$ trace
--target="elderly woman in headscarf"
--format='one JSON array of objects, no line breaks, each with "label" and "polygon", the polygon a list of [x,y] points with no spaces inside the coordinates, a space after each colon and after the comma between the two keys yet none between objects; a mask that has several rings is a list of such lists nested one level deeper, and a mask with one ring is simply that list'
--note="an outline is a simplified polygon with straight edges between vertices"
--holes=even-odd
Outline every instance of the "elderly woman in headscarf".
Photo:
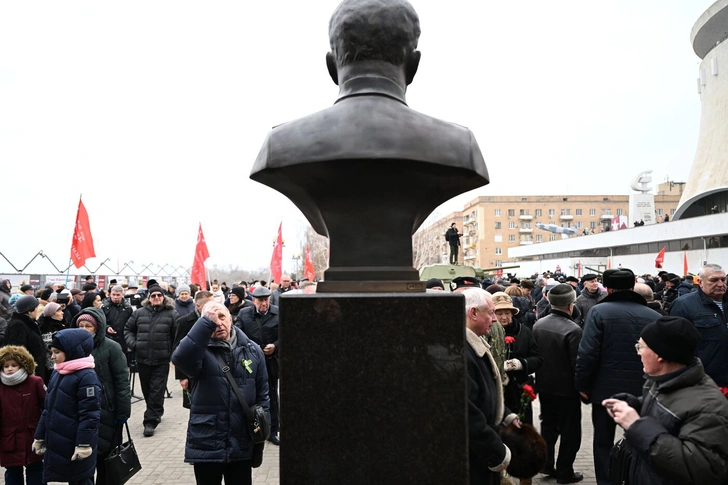
[{"label": "elderly woman in headscarf", "polygon": [[510,296],[504,292],[498,292],[493,295],[496,316],[498,321],[504,327],[507,350],[507,356],[503,366],[508,378],[504,390],[504,399],[506,407],[522,416],[522,421],[529,424],[533,424],[531,404],[529,399],[525,406],[521,406],[524,384],[529,383],[529,375],[542,366],[543,360],[531,331],[527,326],[521,324],[513,318],[520,311],[513,304]]}]

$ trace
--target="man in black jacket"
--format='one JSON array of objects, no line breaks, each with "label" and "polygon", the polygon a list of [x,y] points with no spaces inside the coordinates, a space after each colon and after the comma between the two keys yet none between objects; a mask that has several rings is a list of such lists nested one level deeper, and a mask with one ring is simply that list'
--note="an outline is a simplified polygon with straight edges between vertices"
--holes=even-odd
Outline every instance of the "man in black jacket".
[{"label": "man in black jacket", "polygon": [[[201,317],[201,313],[204,306],[210,301],[214,301],[214,297],[212,293],[208,291],[197,291],[194,298],[195,309],[191,313],[179,317],[176,322],[176,331],[173,346],[173,351],[177,348],[180,342],[189,332],[193,326]],[[175,366],[175,379],[178,380],[183,391],[188,391],[189,387],[189,378],[179,367]],[[188,403],[187,398],[183,398],[183,406]]]},{"label": "man in black jacket", "polygon": [[588,311],[608,295],[600,289],[598,284],[597,275],[593,273],[589,273],[584,275],[581,279],[581,283],[584,289],[577,298],[575,306],[577,307],[580,313],[580,318],[575,320],[577,324],[583,328],[585,320],[586,320]]},{"label": "man in black jacket", "polygon": [[[543,366],[536,371],[536,386],[538,390],[541,409],[541,433],[547,444],[547,460],[544,473],[557,478],[558,483],[571,483],[583,480],[582,472],[574,472],[573,465],[581,444],[581,401],[574,384],[574,377],[578,349],[582,336],[582,330],[571,318],[576,296],[572,286],[568,284],[559,284],[550,290],[548,296],[551,307],[550,313],[537,321],[533,328],[533,335],[543,357]],[[560,434],[561,438],[558,460],[555,460],[555,444]]]},{"label": "man in black jacket", "polygon": [[447,231],[445,236],[447,241],[450,247],[450,258],[449,263],[452,265],[457,265],[458,261],[458,255],[460,244],[460,240],[461,234],[459,233],[455,222],[453,222],[450,227]]},{"label": "man in black jacket", "polygon": [[125,326],[124,335],[128,348],[135,351],[141,388],[146,404],[146,410],[144,414],[144,436],[153,436],[155,429],[160,422],[164,411],[164,398],[169,371],[169,365],[176,328],[176,321],[179,316],[174,307],[174,300],[164,296],[164,292],[160,286],[151,286],[148,291],[149,298],[142,303],[142,308],[134,312]]},{"label": "man in black jacket", "polygon": [[631,269],[621,268],[604,271],[603,280],[609,295],[589,310],[585,321],[582,339],[579,346],[575,375],[575,386],[584,400],[596,403],[592,408],[592,420],[594,431],[593,447],[594,467],[598,485],[611,485],[608,477],[609,455],[614,443],[615,423],[604,407],[598,404],[615,394],[622,392],[640,395],[644,381],[642,363],[633,348],[645,326],[660,317],[659,313],[647,307],[645,299],[634,291],[635,277]]},{"label": "man in black jacket", "polygon": [[126,353],[127,345],[122,334],[126,323],[134,312],[134,310],[128,300],[124,298],[124,288],[120,285],[112,287],[109,297],[105,298],[102,303],[102,309],[106,318],[108,336],[118,343]]},{"label": "man in black jacket", "polygon": [[247,337],[260,346],[265,356],[268,376],[271,420],[271,432],[269,441],[276,445],[280,445],[279,433],[279,405],[278,384],[279,370],[278,361],[279,357],[278,342],[278,328],[279,318],[278,307],[270,304],[271,291],[263,286],[257,286],[252,294],[254,307],[244,308],[239,312],[235,325],[243,330]]}]

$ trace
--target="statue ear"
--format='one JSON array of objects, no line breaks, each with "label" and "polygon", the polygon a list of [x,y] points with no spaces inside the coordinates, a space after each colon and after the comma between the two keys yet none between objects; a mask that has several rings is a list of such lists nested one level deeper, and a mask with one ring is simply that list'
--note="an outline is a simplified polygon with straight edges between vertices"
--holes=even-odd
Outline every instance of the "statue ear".
[{"label": "statue ear", "polygon": [[326,55],[326,62],[328,71],[330,76],[335,84],[338,85],[338,72],[335,59],[333,53],[329,52]]},{"label": "statue ear", "polygon": [[418,69],[419,63],[421,58],[421,54],[418,50],[414,50],[408,54],[407,58],[405,62],[405,80],[407,85],[411,84],[416,73]]}]

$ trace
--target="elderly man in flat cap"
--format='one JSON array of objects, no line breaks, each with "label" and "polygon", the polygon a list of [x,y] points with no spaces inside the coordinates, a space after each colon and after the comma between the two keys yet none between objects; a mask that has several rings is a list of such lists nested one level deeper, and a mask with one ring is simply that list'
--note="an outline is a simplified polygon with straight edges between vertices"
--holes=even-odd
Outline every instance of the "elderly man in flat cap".
[{"label": "elderly man in flat cap", "polygon": [[625,268],[606,270],[602,276],[608,294],[602,301],[588,310],[584,326],[583,336],[578,349],[575,376],[575,385],[583,399],[597,404],[592,406],[592,419],[594,431],[593,450],[595,471],[598,485],[612,485],[608,477],[609,457],[614,441],[616,425],[611,417],[599,403],[617,393],[622,392],[639,395],[644,383],[642,364],[634,351],[634,346],[645,326],[660,317],[659,313],[649,308],[644,298],[632,290],[636,282],[634,272]]},{"label": "elderly man in flat cap", "polygon": [[275,445],[280,445],[279,430],[279,400],[278,389],[279,367],[278,327],[279,323],[279,307],[270,303],[271,291],[264,286],[257,286],[251,294],[254,306],[241,309],[236,320],[235,325],[244,331],[247,337],[259,345],[265,355],[268,375],[271,419],[271,431],[269,441]]},{"label": "elderly man in flat cap", "polygon": [[577,296],[575,306],[579,311],[580,317],[574,321],[583,328],[584,322],[586,320],[588,311],[607,296],[607,293],[600,289],[596,274],[592,273],[588,273],[581,277],[581,283],[583,286],[583,290],[580,295]]}]

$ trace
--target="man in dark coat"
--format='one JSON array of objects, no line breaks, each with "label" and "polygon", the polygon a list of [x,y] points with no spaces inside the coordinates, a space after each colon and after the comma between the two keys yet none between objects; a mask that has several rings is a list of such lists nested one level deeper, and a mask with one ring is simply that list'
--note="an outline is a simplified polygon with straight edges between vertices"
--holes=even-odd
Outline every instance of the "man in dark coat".
[{"label": "man in dark coat", "polygon": [[218,357],[222,358],[249,407],[259,404],[267,410],[269,406],[268,381],[263,351],[239,329],[233,326],[229,312],[222,304],[212,301],[203,306],[202,315],[182,340],[172,356],[173,364],[190,378],[191,406],[185,450],[185,462],[193,463],[198,484],[221,483],[223,476],[226,484],[251,484],[252,478],[251,465],[254,449],[245,412],[237,396],[219,362]]},{"label": "man in dark coat", "polygon": [[128,348],[135,352],[138,368],[139,379],[146,404],[146,410],[144,416],[144,436],[152,436],[164,413],[164,399],[169,370],[169,365],[176,328],[176,321],[179,316],[174,307],[174,300],[165,296],[161,286],[151,286],[148,291],[149,298],[142,303],[143,307],[134,312],[125,326],[124,335]]},{"label": "man in dark coat", "polygon": [[726,291],[726,272],[718,264],[707,264],[700,271],[700,288],[695,292],[690,293],[675,300],[669,312],[671,316],[680,316],[692,322],[702,336],[698,346],[697,354],[705,368],[705,373],[713,379],[719,387],[728,388],[728,295]]},{"label": "man in dark coat", "polygon": [[16,345],[25,347],[33,357],[39,369],[39,375],[51,377],[44,372],[46,367],[47,355],[47,348],[42,339],[40,328],[36,320],[40,314],[40,302],[33,296],[27,295],[20,298],[16,303],[16,310],[9,322],[6,337],[6,345]]},{"label": "man in dark coat", "polygon": [[12,284],[9,279],[0,280],[0,318],[4,318],[5,320],[9,320],[13,312],[12,307],[9,302],[11,295],[12,288]]},{"label": "man in dark coat", "polygon": [[480,288],[469,288],[462,291],[465,298],[466,322],[466,355],[468,386],[468,418],[470,485],[496,485],[500,483],[500,472],[508,467],[511,459],[511,451],[502,441],[495,428],[502,423],[509,424],[515,420],[520,427],[515,414],[509,413],[504,420],[506,411],[503,400],[503,388],[499,370],[490,352],[490,347],[481,337],[489,334],[491,326],[496,319],[493,300],[488,292]]},{"label": "man in dark coat", "polygon": [[599,284],[597,279],[597,275],[593,273],[589,273],[584,275],[581,279],[581,283],[584,289],[577,298],[575,306],[579,311],[580,318],[574,320],[576,323],[583,328],[589,310],[608,295],[599,288]]},{"label": "man in dark coat", "polygon": [[111,287],[110,296],[102,301],[102,309],[105,316],[108,336],[120,345],[123,351],[126,353],[127,345],[123,336],[124,328],[126,323],[134,312],[130,302],[124,296],[124,288],[120,285]]},{"label": "man in dark coat", "polygon": [[599,403],[619,392],[626,392],[636,395],[640,394],[644,381],[642,365],[634,350],[634,346],[643,328],[661,315],[647,307],[645,299],[633,291],[636,278],[631,270],[622,268],[606,270],[603,277],[609,295],[589,310],[578,352],[575,375],[575,385],[583,399],[597,404],[592,406],[592,421],[594,430],[593,451],[595,472],[598,485],[611,485],[608,478],[609,455],[614,443],[615,423]]},{"label": "man in dark coat", "polygon": [[[581,444],[581,401],[574,384],[574,377],[578,349],[582,336],[582,329],[572,320],[571,316],[576,296],[570,284],[559,284],[549,291],[550,313],[536,322],[533,329],[533,336],[542,354],[543,364],[536,372],[536,384],[541,407],[541,433],[547,445],[547,460],[544,472],[564,483],[580,481],[583,477],[582,473],[574,472],[573,465]],[[555,445],[560,436],[561,440],[559,450],[558,460],[555,459]]]},{"label": "man in dark coat", "polygon": [[270,299],[270,304],[275,306],[279,306],[280,302],[280,298],[282,294],[292,290],[293,289],[291,285],[292,281],[291,276],[287,274],[283,274],[281,277],[279,286],[272,293]]},{"label": "man in dark coat", "polygon": [[263,286],[258,286],[252,293],[254,308],[243,308],[239,313],[235,325],[243,330],[248,337],[260,346],[266,358],[267,372],[269,387],[271,418],[271,433],[269,441],[277,446],[281,443],[278,435],[279,429],[279,406],[278,385],[279,371],[278,328],[279,318],[278,307],[270,304],[271,291]]},{"label": "man in dark coat", "polygon": [[449,263],[452,265],[457,265],[458,261],[458,256],[460,245],[461,245],[460,240],[461,235],[459,232],[454,221],[446,232],[445,237],[450,247],[450,256]]}]

